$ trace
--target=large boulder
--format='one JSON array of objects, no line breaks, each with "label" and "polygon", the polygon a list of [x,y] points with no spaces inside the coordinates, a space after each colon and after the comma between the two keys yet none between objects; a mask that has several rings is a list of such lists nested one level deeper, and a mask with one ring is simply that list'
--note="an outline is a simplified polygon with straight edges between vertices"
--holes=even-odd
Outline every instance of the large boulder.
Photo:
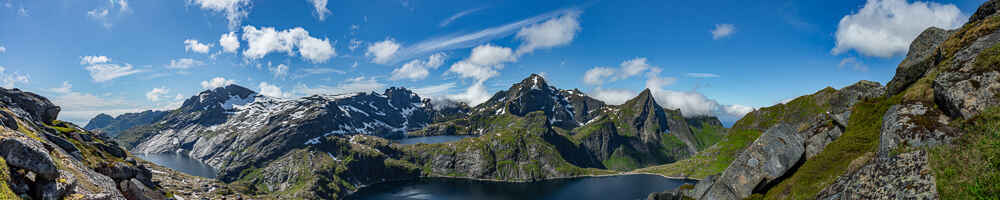
[{"label": "large boulder", "polygon": [[48,152],[41,143],[31,138],[17,137],[5,137],[0,140],[0,156],[3,156],[9,166],[20,168],[33,172],[46,179],[50,180],[54,180],[59,177],[59,172],[56,164],[50,156]]},{"label": "large boulder", "polygon": [[805,147],[804,149],[805,140],[795,132],[795,128],[786,124],[779,124],[770,128],[749,146],[733,162],[714,182],[704,195],[698,199],[742,199],[747,198],[755,191],[762,191],[779,182],[781,177],[789,170],[802,163],[804,159]]},{"label": "large boulder", "polygon": [[906,58],[900,63],[893,78],[887,85],[887,95],[894,95],[903,91],[911,84],[915,82],[919,79],[941,59],[939,54],[936,53],[937,47],[947,39],[951,35],[955,32],[934,27],[929,27],[922,32],[910,45]]},{"label": "large boulder", "polygon": [[976,115],[987,107],[1000,105],[1000,80],[1000,72],[996,72],[1000,67],[1000,34],[999,30],[977,39],[969,45],[957,51],[951,61],[939,68],[940,72],[933,81],[934,100],[945,113],[952,117],[958,117],[969,118]]},{"label": "large boulder", "polygon": [[57,119],[60,107],[56,106],[47,99],[34,93],[24,92],[18,89],[10,89],[0,88],[0,106],[11,108],[17,108],[24,111],[32,119],[47,123],[51,122]]},{"label": "large boulder", "polygon": [[123,181],[118,184],[127,199],[132,200],[162,200],[167,199],[165,195],[160,192],[150,188],[142,183],[141,181],[134,179],[128,179],[130,180]]},{"label": "large boulder", "polygon": [[70,173],[66,172],[64,173],[60,173],[60,177],[58,179],[49,181],[43,183],[39,183],[40,187],[38,196],[45,200],[58,200],[62,199],[77,187],[77,179]]},{"label": "large boulder", "polygon": [[809,127],[799,133],[805,140],[806,159],[809,159],[823,151],[824,148],[842,135],[847,125],[842,123],[836,119],[839,116],[825,113],[817,117],[810,123]]}]

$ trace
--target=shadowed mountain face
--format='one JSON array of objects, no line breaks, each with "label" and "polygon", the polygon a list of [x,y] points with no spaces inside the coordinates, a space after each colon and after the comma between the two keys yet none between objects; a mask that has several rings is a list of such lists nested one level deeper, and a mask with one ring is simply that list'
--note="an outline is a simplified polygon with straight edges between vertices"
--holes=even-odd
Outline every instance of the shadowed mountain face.
[{"label": "shadowed mountain face", "polygon": [[129,129],[136,126],[144,125],[159,121],[161,119],[169,113],[165,111],[156,111],[148,110],[140,113],[128,113],[120,115],[117,117],[112,117],[106,114],[100,114],[92,119],[88,123],[84,128],[88,130],[104,134],[110,137],[115,137],[122,131]]}]

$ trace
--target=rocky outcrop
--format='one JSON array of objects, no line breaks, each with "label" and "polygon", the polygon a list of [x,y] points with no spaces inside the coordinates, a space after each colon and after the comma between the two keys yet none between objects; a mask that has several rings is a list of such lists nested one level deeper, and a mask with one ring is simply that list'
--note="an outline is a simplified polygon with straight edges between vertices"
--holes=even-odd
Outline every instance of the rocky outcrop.
[{"label": "rocky outcrop", "polygon": [[884,158],[875,158],[859,169],[839,178],[833,183],[818,194],[817,199],[937,199],[937,188],[927,160],[927,153],[923,150],[918,150]]},{"label": "rocky outcrop", "polygon": [[[72,124],[55,120],[59,109],[43,97],[31,93],[0,88],[0,111],[5,125],[0,127],[0,170],[4,171],[0,179],[5,184],[0,184],[0,199],[16,198],[9,195],[32,199],[106,199],[117,200],[134,198],[122,194],[129,188],[120,186],[116,180],[109,176],[115,173],[94,171],[101,165],[116,165],[139,170],[135,173],[147,175],[132,175],[131,179],[144,180],[140,184],[148,194],[157,194],[151,199],[165,199],[164,194],[157,184],[145,177],[149,177],[149,171],[134,163],[122,162],[130,156],[107,138],[99,137]],[[10,191],[14,194],[6,194],[2,191]]]},{"label": "rocky outcrop", "polygon": [[933,67],[935,67],[937,63],[941,58],[937,51],[937,47],[955,32],[934,27],[929,27],[916,37],[910,45],[907,55],[897,68],[894,77],[887,85],[887,95],[894,95],[900,93],[910,85],[919,79]]},{"label": "rocky outcrop", "polygon": [[945,113],[952,117],[958,117],[969,118],[976,115],[987,107],[1000,105],[1000,96],[996,95],[1000,92],[1000,60],[996,56],[1000,51],[1000,31],[995,31],[977,39],[967,46],[958,49],[954,54],[953,58],[939,69],[941,71],[933,81],[934,100]]},{"label": "rocky outcrop", "polygon": [[700,199],[741,199],[748,198],[754,191],[764,191],[772,185],[778,183],[787,172],[804,161],[805,147],[804,149],[805,140],[795,133],[795,128],[785,124],[779,124],[769,129],[755,141],[741,154],[734,161],[711,185]]}]

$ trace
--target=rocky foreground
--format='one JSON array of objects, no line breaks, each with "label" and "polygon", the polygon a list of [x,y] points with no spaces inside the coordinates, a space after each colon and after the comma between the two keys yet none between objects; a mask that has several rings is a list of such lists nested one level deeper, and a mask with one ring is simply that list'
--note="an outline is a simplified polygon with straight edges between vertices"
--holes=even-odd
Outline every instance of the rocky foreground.
[{"label": "rocky foreground", "polygon": [[840,90],[827,89],[781,104],[752,112],[739,121],[722,141],[688,160],[639,170],[670,174],[685,174],[704,178],[693,186],[650,195],[650,199],[891,199],[995,199],[1000,197],[1000,160],[1000,120],[1000,1],[993,0],[985,3],[969,20],[967,24],[956,30],[928,28],[912,43],[908,54],[887,86],[863,81]]}]

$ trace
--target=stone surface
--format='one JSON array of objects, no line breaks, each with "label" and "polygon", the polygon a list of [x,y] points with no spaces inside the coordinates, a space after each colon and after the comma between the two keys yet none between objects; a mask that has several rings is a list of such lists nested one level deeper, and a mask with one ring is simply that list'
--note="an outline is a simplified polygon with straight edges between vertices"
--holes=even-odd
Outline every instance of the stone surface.
[{"label": "stone surface", "polygon": [[818,199],[937,199],[938,195],[933,175],[927,161],[927,153],[922,150],[918,150],[887,158],[876,158],[856,171],[852,172],[840,177],[833,183],[818,194]]},{"label": "stone surface", "polygon": [[37,174],[40,176],[49,180],[54,180],[59,177],[59,172],[55,163],[41,143],[33,139],[24,137],[6,137],[0,139],[0,156],[3,156],[8,165],[28,170]]},{"label": "stone surface", "polygon": [[932,107],[916,102],[918,103],[908,103],[900,105],[895,105],[889,108],[883,117],[883,121],[877,154],[880,157],[889,157],[892,152],[898,148],[909,148],[930,146],[947,143],[952,139],[959,136],[959,131],[947,125],[951,119]]},{"label": "stone surface", "polygon": [[756,190],[765,189],[771,185],[776,184],[784,174],[797,165],[803,160],[805,140],[796,133],[794,128],[785,124],[779,124],[770,128],[740,154],[726,170],[717,178],[709,189],[698,199],[743,199],[748,197]]},{"label": "stone surface", "polygon": [[145,185],[141,182],[135,179],[128,179],[130,180],[123,181],[119,183],[119,187],[122,188],[124,194],[127,199],[132,200],[163,200],[167,199],[163,194],[158,191],[152,189]]}]

